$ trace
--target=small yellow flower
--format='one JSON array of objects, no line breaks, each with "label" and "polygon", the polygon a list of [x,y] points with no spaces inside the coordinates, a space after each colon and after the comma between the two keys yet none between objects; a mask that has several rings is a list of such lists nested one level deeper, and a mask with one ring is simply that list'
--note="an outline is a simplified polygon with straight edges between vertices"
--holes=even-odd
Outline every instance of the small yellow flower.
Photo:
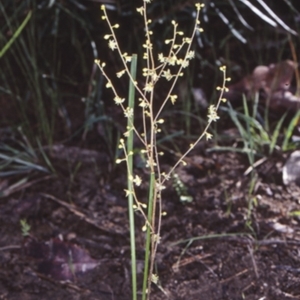
[{"label": "small yellow flower", "polygon": [[125,98],[122,98],[118,96],[115,96],[114,100],[117,105],[118,105],[122,104],[125,100]]},{"label": "small yellow flower", "polygon": [[132,192],[126,189],[124,189],[125,193],[125,197],[127,197],[132,194]]},{"label": "small yellow flower", "polygon": [[147,68],[143,68],[142,72],[143,70],[143,76],[146,77],[151,75],[151,70],[150,70]]},{"label": "small yellow flower", "polygon": [[140,13],[142,16],[144,13],[144,9],[145,8],[141,7],[136,9],[138,13]]},{"label": "small yellow flower", "polygon": [[152,92],[154,87],[152,82],[148,82],[147,84],[146,82],[146,85],[144,89],[145,92]]},{"label": "small yellow flower", "polygon": [[144,110],[144,113],[146,117],[151,117],[151,115],[149,111],[148,110]]},{"label": "small yellow flower", "polygon": [[224,65],[219,68],[222,72],[224,72],[226,71],[226,66]]},{"label": "small yellow flower", "polygon": [[112,50],[118,49],[117,48],[117,44],[115,40],[110,39],[108,43],[109,48]]},{"label": "small yellow flower", "polygon": [[145,99],[139,98],[140,103],[139,106],[143,108],[147,108],[148,107],[148,103],[144,100]]},{"label": "small yellow flower", "polygon": [[125,117],[129,118],[133,117],[133,108],[130,108],[128,106],[124,112]]},{"label": "small yellow flower", "polygon": [[208,140],[212,139],[213,135],[207,132],[205,134],[206,136],[206,140]]},{"label": "small yellow flower", "polygon": [[176,95],[170,95],[170,99],[172,104],[174,105],[176,101],[176,99],[179,97]]},{"label": "small yellow flower", "polygon": [[208,120],[209,122],[216,121],[220,118],[219,117],[217,114],[217,111],[215,106],[214,105],[210,105],[208,109]]},{"label": "small yellow flower", "polygon": [[196,3],[195,5],[197,10],[200,11],[201,8],[205,6],[204,4]]},{"label": "small yellow flower", "polygon": [[184,167],[185,166],[188,164],[183,160],[180,161]]},{"label": "small yellow flower", "polygon": [[152,44],[148,39],[144,45],[143,43],[143,47],[147,49],[152,50],[153,45]]},{"label": "small yellow flower", "polygon": [[152,81],[155,82],[157,81],[158,77],[157,73],[154,71],[153,70],[151,77]]},{"label": "small yellow flower", "polygon": [[170,71],[170,69],[165,70],[167,71],[163,71],[162,77],[165,77],[169,82],[171,80],[173,76]]},{"label": "small yellow flower", "polygon": [[129,56],[126,52],[122,55],[124,59],[126,62],[131,62],[132,58],[132,56]]},{"label": "small yellow flower", "polygon": [[155,284],[157,284],[159,279],[158,275],[156,274],[152,274],[151,281]]},{"label": "small yellow flower", "polygon": [[187,60],[190,60],[194,58],[195,56],[195,51],[191,50],[191,52],[190,50],[186,57]]},{"label": "small yellow flower", "polygon": [[183,43],[191,44],[190,43],[192,42],[191,38],[186,37],[184,38],[183,39]]},{"label": "small yellow flower", "polygon": [[161,52],[160,54],[159,52],[158,59],[160,63],[164,63],[165,62],[165,58]]},{"label": "small yellow flower", "polygon": [[164,180],[168,180],[166,181],[170,180],[170,178],[171,178],[169,174],[163,173],[162,172],[162,176],[166,179]]},{"label": "small yellow flower", "polygon": [[[183,68],[185,68],[189,66],[189,61],[185,60],[180,63],[181,64]],[[178,63],[177,62],[177,64],[178,64]]]},{"label": "small yellow flower", "polygon": [[133,180],[134,183],[138,186],[140,186],[142,182],[142,180],[137,174]]},{"label": "small yellow flower", "polygon": [[147,208],[147,204],[141,203],[140,201],[140,205],[145,209]]},{"label": "small yellow flower", "polygon": [[167,63],[170,65],[174,66],[176,63],[177,59],[176,55],[171,55],[171,57],[166,58]]},{"label": "small yellow flower", "polygon": [[165,44],[168,44],[172,42],[174,40],[172,39],[167,39],[169,40],[165,40]]},{"label": "small yellow flower", "polygon": [[161,184],[157,182],[156,185],[157,190],[161,191],[165,189],[167,187],[163,185],[161,185]]},{"label": "small yellow flower", "polygon": [[116,74],[118,78],[121,78],[124,74],[126,72],[125,69],[123,70],[116,73]]}]

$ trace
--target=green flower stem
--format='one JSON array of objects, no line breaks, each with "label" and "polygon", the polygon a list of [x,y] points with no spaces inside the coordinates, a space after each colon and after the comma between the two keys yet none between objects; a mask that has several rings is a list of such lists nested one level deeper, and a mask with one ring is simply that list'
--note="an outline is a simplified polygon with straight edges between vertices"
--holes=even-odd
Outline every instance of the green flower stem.
[{"label": "green flower stem", "polygon": [[[129,130],[129,133],[127,141],[128,165],[128,172],[127,176],[129,196],[128,197],[128,205],[130,228],[130,237],[131,259],[132,283],[132,299],[135,300],[137,299],[137,285],[136,262],[136,252],[135,233],[134,210],[133,206],[134,204],[134,196],[133,198],[134,190],[132,178],[133,170],[133,134],[134,134],[133,130]],[[128,103],[128,107],[134,111],[135,93],[135,88],[134,83],[131,79],[129,85]],[[133,53],[132,57],[131,66],[130,72],[133,79],[135,80],[136,76],[137,62],[137,55]],[[134,114],[133,112],[132,116],[128,116],[128,120],[127,124],[128,128],[133,128]]]}]

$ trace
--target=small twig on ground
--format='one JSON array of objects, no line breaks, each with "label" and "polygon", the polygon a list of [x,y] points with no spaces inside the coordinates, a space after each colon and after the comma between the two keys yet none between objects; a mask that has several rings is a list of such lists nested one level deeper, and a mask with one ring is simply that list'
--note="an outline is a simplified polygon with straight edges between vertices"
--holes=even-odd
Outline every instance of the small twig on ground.
[{"label": "small twig on ground", "polygon": [[248,251],[249,249],[249,254],[250,254],[253,266],[254,271],[257,279],[259,279],[259,276],[257,266],[253,252],[253,248],[251,246],[247,245]]},{"label": "small twig on ground", "polygon": [[55,202],[59,204],[67,209],[82,220],[83,220],[87,223],[107,233],[119,235],[124,235],[124,232],[119,232],[114,228],[115,229],[110,229],[104,226],[99,225],[98,223],[85,215],[84,213],[80,212],[78,208],[73,204],[69,204],[51,195],[43,193],[40,194],[40,195]]},{"label": "small twig on ground", "polygon": [[19,249],[22,247],[18,245],[10,245],[8,246],[0,247],[0,251],[5,251],[10,250]]}]

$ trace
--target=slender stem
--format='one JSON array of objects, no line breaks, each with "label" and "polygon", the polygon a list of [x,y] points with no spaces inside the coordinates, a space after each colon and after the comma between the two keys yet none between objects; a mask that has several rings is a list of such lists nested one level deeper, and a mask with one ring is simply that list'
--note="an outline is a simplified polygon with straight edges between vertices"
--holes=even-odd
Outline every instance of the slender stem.
[{"label": "slender stem", "polygon": [[[134,190],[131,173],[133,174],[133,137],[134,132],[130,129],[127,141],[128,165],[128,172],[127,177],[128,185],[128,189],[130,192],[128,196],[128,205],[130,228],[130,237],[131,259],[132,285],[132,299],[135,300],[137,299],[137,286],[136,263],[136,252],[135,233],[134,210],[133,206],[134,202],[134,196],[133,198]],[[128,127],[130,128],[133,126],[134,114],[135,88],[133,83],[130,79],[129,85],[128,104],[129,109],[132,109],[133,112],[131,116],[128,116]],[[130,71],[132,78],[136,78],[137,58],[137,54],[132,55],[131,67]]]},{"label": "slender stem", "polygon": [[[151,228],[147,225],[146,238],[145,252],[144,267],[143,288],[142,293],[143,291],[142,300],[146,300],[147,294],[148,291],[148,297],[150,293],[149,284],[151,284],[151,276],[149,279],[149,263],[151,251],[150,252],[151,240]],[[148,221],[151,225],[152,221],[153,202],[155,199],[154,200],[155,179],[155,173],[151,171],[150,180],[149,190],[148,207]],[[147,288],[148,286],[148,290],[147,292]]]},{"label": "slender stem", "polygon": [[[189,148],[179,159],[173,166],[168,173],[166,178],[162,180],[162,185],[166,180],[177,167],[180,163],[182,163],[184,158],[188,155],[206,134],[208,129],[213,121],[211,119],[207,124],[201,135],[198,138]],[[224,91],[226,90],[226,73],[225,69],[222,69],[223,75],[223,82],[222,86],[220,90],[221,90],[218,101],[216,105],[216,111],[218,110],[220,105],[223,98]]]},{"label": "slender stem", "polygon": [[[155,122],[159,117],[163,109],[168,101],[171,94],[173,90],[176,85],[177,81],[180,76],[181,71],[182,73],[183,68],[183,64],[181,64],[181,65],[170,88],[168,94],[160,107],[154,119]],[[186,60],[186,58],[191,48],[192,45],[191,41],[188,45],[185,56],[184,60]],[[190,39],[193,40],[195,35],[198,28],[196,23],[194,28],[193,31],[192,35]],[[197,11],[197,14],[195,19],[198,20],[199,16],[199,11]],[[179,50],[175,53],[177,54],[179,51]]]}]

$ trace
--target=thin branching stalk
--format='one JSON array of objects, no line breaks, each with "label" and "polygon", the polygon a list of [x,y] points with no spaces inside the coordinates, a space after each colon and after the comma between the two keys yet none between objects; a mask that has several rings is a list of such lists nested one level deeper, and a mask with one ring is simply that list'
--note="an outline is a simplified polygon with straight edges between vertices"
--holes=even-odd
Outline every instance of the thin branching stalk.
[{"label": "thin branching stalk", "polygon": [[[162,184],[170,177],[172,173],[177,167],[180,163],[184,163],[184,159],[204,137],[206,136],[207,139],[211,139],[212,135],[208,133],[208,130],[212,122],[214,121],[218,118],[216,115],[216,119],[212,118],[209,117],[209,120],[202,133],[194,143],[190,145],[190,147],[173,166],[165,177],[165,178],[162,182]],[[226,86],[226,82],[230,80],[230,78],[226,78],[226,68],[227,67],[223,66],[219,68],[223,73],[223,82],[222,86],[217,88],[220,92],[220,95],[216,106],[212,108],[215,112],[217,111],[222,101],[226,101],[223,97],[224,92],[227,90]]]}]

